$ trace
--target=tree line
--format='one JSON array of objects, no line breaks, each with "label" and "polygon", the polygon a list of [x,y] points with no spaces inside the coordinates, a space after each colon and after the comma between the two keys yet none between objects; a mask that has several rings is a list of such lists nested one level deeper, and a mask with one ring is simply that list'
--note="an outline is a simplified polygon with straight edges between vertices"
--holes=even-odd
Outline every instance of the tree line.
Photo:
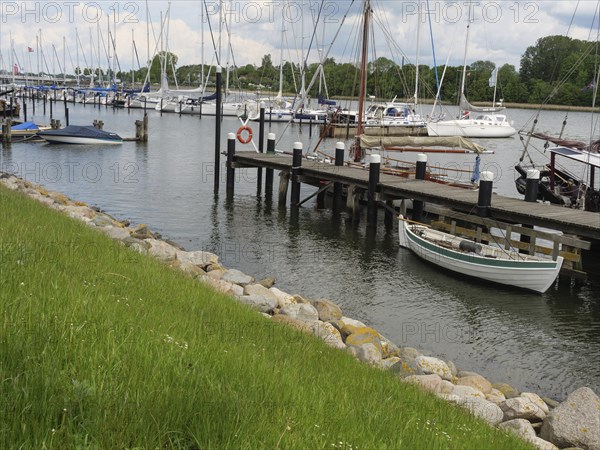
[{"label": "tree line", "polygon": [[[549,103],[573,106],[591,106],[600,55],[597,42],[584,41],[562,36],[549,36],[540,39],[523,53],[518,72],[514,65],[506,64],[498,68],[496,99],[518,103]],[[408,100],[414,96],[416,67],[410,64],[399,65],[388,58],[380,57],[368,64],[368,77],[367,94],[382,100],[395,98]],[[333,57],[322,62],[324,78],[316,82],[309,93],[312,97],[323,96],[357,96],[360,77],[357,64],[336,62]],[[230,89],[241,89],[258,91],[263,95],[279,91],[280,66],[274,64],[270,55],[264,55],[260,65],[249,64],[230,69]],[[465,89],[467,97],[471,102],[491,102],[494,90],[489,83],[492,72],[496,67],[492,61],[477,61],[467,66]],[[159,84],[161,73],[159,57],[167,58],[167,78],[173,84],[175,76],[180,84],[197,85],[201,83],[201,65],[186,65],[173,70],[177,60],[176,55],[166,53],[154,57],[149,81]],[[444,74],[439,97],[446,103],[458,103],[463,66],[448,66]],[[437,80],[442,79],[443,67],[435,68],[419,64],[419,77],[418,98],[434,99],[437,91]],[[283,76],[282,89],[284,93],[296,93],[300,91],[302,66],[286,61],[283,65]],[[320,65],[315,63],[304,67],[306,83],[311,79]],[[208,86],[214,86],[214,67],[204,66],[205,76],[210,72]],[[134,73],[136,82],[144,81],[147,71],[145,67]],[[131,74],[127,72],[116,74],[123,80],[130,80]]]}]

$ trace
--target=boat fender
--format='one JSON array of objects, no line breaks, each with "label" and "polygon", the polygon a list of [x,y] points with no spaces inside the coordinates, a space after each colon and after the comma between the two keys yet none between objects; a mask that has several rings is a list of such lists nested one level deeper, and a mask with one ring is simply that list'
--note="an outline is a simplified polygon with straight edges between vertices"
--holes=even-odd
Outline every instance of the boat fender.
[{"label": "boat fender", "polygon": [[475,242],[466,240],[464,240],[459,243],[459,246],[460,250],[465,251],[471,252],[475,253],[480,254],[482,250],[482,246],[479,244]]},{"label": "boat fender", "polygon": [[[245,144],[249,143],[252,139],[253,135],[253,133],[252,129],[248,126],[245,126],[245,125],[240,127],[237,131],[237,138],[240,143]],[[242,135],[245,131],[248,133],[246,138],[245,139]]]}]

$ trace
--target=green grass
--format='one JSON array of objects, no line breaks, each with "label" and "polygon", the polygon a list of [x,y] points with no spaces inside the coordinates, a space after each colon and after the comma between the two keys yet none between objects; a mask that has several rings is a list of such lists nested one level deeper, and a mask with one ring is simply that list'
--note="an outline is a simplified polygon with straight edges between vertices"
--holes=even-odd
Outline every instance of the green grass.
[{"label": "green grass", "polygon": [[525,443],[497,431],[463,411],[403,383],[390,374],[355,362],[349,354],[328,348],[321,341],[265,319],[253,311],[150,258],[134,253],[83,225],[14,192],[0,188],[0,449],[211,449],[351,449],[529,448]]}]

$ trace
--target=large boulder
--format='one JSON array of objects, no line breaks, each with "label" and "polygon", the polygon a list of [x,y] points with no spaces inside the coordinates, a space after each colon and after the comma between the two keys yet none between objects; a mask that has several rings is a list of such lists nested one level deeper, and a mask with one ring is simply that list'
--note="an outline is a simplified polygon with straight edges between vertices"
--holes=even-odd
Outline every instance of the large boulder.
[{"label": "large boulder", "polygon": [[517,419],[520,418],[528,420],[532,422],[540,422],[546,418],[546,414],[543,408],[536,402],[524,397],[515,397],[506,400],[499,405],[504,413],[505,420]]},{"label": "large boulder", "polygon": [[469,410],[474,415],[486,421],[492,425],[496,425],[503,421],[503,413],[499,406],[483,398],[475,397],[467,397],[458,402],[459,405]]},{"label": "large boulder", "polygon": [[291,304],[282,308],[279,313],[280,315],[284,315],[307,322],[316,322],[318,319],[318,312],[312,305],[308,304]]},{"label": "large boulder", "polygon": [[147,242],[150,242],[150,247],[148,253],[152,256],[161,261],[166,262],[172,261],[176,259],[178,249],[167,243],[161,240],[152,239],[148,239]]},{"label": "large boulder", "polygon": [[491,386],[501,392],[502,392],[507,399],[508,399],[520,396],[520,392],[516,389],[510,385],[506,383],[495,383]]},{"label": "large boulder", "polygon": [[486,394],[490,393],[492,390],[492,384],[486,379],[480,375],[468,375],[459,378],[456,382],[457,385],[461,385],[470,386]]},{"label": "large boulder", "polygon": [[340,333],[334,326],[326,322],[318,321],[313,323],[312,327],[312,331],[314,335],[322,339],[328,345],[335,348],[342,349],[346,347],[343,341]]},{"label": "large boulder", "polygon": [[479,390],[470,386],[460,385],[455,385],[453,389],[452,394],[456,395],[462,399],[477,398],[485,399],[485,395]]},{"label": "large boulder", "polygon": [[390,369],[393,373],[402,378],[415,375],[425,375],[421,369],[417,364],[413,358],[409,358],[404,356],[399,356],[397,362],[390,367]]},{"label": "large boulder", "polygon": [[425,356],[419,356],[415,358],[417,364],[425,374],[435,374],[439,375],[443,379],[448,380],[452,380],[452,374],[450,369],[447,364],[443,361],[437,358]]},{"label": "large boulder", "polygon": [[540,437],[555,444],[560,448],[571,447],[578,447],[588,450],[600,450],[600,398],[590,388],[582,387],[572,393],[557,407],[550,412],[541,429]]},{"label": "large boulder", "polygon": [[282,308],[290,304],[295,304],[296,302],[295,298],[291,295],[282,291],[276,287],[272,287],[268,289],[275,295],[278,300],[278,308]]},{"label": "large boulder", "polygon": [[380,367],[382,364],[382,355],[380,349],[375,345],[371,343],[366,343],[360,346],[348,346],[348,351],[352,354],[359,360]]},{"label": "large boulder", "polygon": [[229,269],[223,276],[222,280],[230,283],[237,284],[243,286],[253,283],[254,279],[253,277],[249,276],[238,270],[234,269]]},{"label": "large boulder", "polygon": [[272,301],[276,308],[278,304],[278,300],[276,295],[267,288],[262,285],[258,284],[250,284],[243,287],[244,295],[254,295],[263,297],[268,298]]},{"label": "large boulder", "polygon": [[411,375],[404,378],[403,380],[412,384],[419,385],[428,391],[436,393],[440,392],[441,387],[442,383],[442,379],[439,375],[435,374],[429,374],[425,375]]},{"label": "large boulder", "polygon": [[530,441],[536,438],[536,433],[530,422],[524,419],[513,419],[502,423],[498,425],[498,428],[508,431],[515,434],[521,438],[525,440]]},{"label": "large boulder", "polygon": [[342,313],[341,308],[329,300],[325,299],[312,300],[312,304],[318,312],[319,316],[319,320],[326,322],[331,320],[342,319]]},{"label": "large boulder", "polygon": [[277,300],[273,298],[263,296],[261,295],[252,294],[248,295],[244,295],[238,298],[240,301],[263,313],[268,313],[273,311],[277,304]]},{"label": "large boulder", "polygon": [[203,251],[195,251],[189,252],[178,250],[177,253],[177,258],[184,262],[188,262],[204,269],[210,265],[214,265],[218,264],[218,256],[212,253]]},{"label": "large boulder", "polygon": [[486,395],[486,399],[498,405],[506,400],[506,398],[502,392],[494,388],[492,388],[490,392]]}]

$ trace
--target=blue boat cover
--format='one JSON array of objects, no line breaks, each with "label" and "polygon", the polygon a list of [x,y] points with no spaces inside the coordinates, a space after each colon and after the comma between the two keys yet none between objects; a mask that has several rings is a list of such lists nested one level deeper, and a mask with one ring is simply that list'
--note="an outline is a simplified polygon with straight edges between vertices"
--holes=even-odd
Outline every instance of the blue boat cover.
[{"label": "blue boat cover", "polygon": [[332,106],[336,105],[336,103],[335,101],[326,99],[321,96],[319,96],[318,99],[318,104],[323,105],[328,105]]},{"label": "blue boat cover", "polygon": [[98,129],[93,126],[85,126],[71,125],[61,129],[44,131],[39,133],[40,136],[71,136],[111,140],[122,140],[122,138],[117,134]]},{"label": "blue boat cover", "polygon": [[12,126],[11,129],[14,130],[39,130],[39,128],[34,122],[28,121],[30,122],[26,122]]}]

